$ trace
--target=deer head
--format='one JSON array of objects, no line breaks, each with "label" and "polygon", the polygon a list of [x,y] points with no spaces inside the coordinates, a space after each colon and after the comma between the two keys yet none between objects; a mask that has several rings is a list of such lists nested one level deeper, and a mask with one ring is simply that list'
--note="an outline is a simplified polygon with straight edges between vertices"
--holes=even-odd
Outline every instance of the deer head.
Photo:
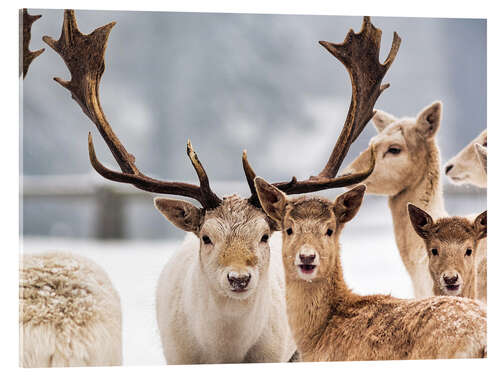
[{"label": "deer head", "polygon": [[[486,164],[482,162],[486,160],[487,135],[487,131],[486,129],[482,132],[455,156],[446,163],[445,172],[448,177],[453,183],[460,184],[472,184],[483,188],[487,187]],[[485,149],[477,151],[475,144],[477,144]]]},{"label": "deer head", "polygon": [[317,197],[303,197],[292,199],[278,189],[261,178],[257,177],[255,181],[259,199],[265,211],[282,229],[283,250],[282,255],[287,278],[309,281],[321,281],[331,274],[337,265],[339,249],[339,238],[345,224],[353,218],[359,210],[365,190],[365,186],[361,185],[338,196],[335,201]]},{"label": "deer head", "polygon": [[[207,174],[189,141],[187,147],[187,154],[199,178],[199,186],[180,182],[161,181],[145,175],[135,166],[135,157],[126,150],[107,121],[100,105],[98,92],[100,79],[104,71],[104,55],[109,34],[114,23],[103,26],[86,35],[78,30],[74,12],[66,9],[60,39],[56,41],[46,36],[42,39],[62,57],[71,73],[71,81],[64,81],[58,77],[54,79],[71,92],[73,98],[96,126],[120,167],[121,172],[111,170],[102,165],[97,158],[90,132],[88,139],[89,155],[92,166],[103,177],[116,182],[132,184],[139,189],[155,193],[177,195],[195,199],[202,205],[201,209],[188,202],[166,198],[155,198],[155,206],[165,217],[180,229],[194,233],[200,240],[200,257],[213,285],[226,294],[241,299],[249,295],[268,266],[269,250],[268,240],[272,232],[276,229],[275,222],[267,216],[260,206],[254,183],[255,174],[244,151],[242,159],[243,167],[251,192],[251,197],[246,199],[232,196],[221,199],[211,190]],[[346,65],[350,75],[353,89],[350,109],[341,134],[324,169],[319,175],[300,182],[294,177],[289,182],[274,183],[276,187],[289,194],[311,192],[358,183],[372,172],[373,160],[365,170],[347,177],[334,177],[351,144],[363,129],[373,114],[373,106],[378,97],[389,85],[381,85],[381,81],[395,58],[400,44],[400,39],[395,32],[391,50],[385,62],[381,65],[378,61],[381,32],[371,24],[369,18],[365,16],[361,33],[349,32],[343,44],[319,43]]]},{"label": "deer head", "polygon": [[442,107],[441,102],[435,102],[425,108],[414,118],[405,118],[399,119],[378,109],[372,119],[378,134],[370,140],[369,147],[358,156],[342,173],[348,175],[358,172],[370,164],[371,152],[375,155],[375,167],[371,175],[363,181],[367,188],[367,193],[393,196],[422,180],[423,174],[429,171],[427,167],[431,162],[439,164],[439,153],[435,141],[435,136],[440,126]]},{"label": "deer head", "polygon": [[434,222],[430,215],[416,206],[409,204],[408,209],[410,220],[416,233],[424,240],[429,258],[429,268],[434,284],[434,295],[446,295],[475,297],[476,254],[479,240],[487,236],[487,215],[486,211],[477,216],[473,223],[462,217],[451,217],[441,218]]}]

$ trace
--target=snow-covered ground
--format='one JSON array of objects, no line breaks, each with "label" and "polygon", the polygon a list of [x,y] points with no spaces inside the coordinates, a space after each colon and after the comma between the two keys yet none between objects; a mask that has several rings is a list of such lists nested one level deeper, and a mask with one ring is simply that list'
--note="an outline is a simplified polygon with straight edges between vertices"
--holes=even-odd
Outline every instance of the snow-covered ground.
[{"label": "snow-covered ground", "polygon": [[[103,241],[40,237],[25,237],[22,242],[24,252],[33,253],[57,250],[68,251],[89,257],[106,269],[121,297],[123,316],[123,343],[124,365],[158,365],[165,364],[156,322],[154,297],[156,284],[161,269],[179,245],[180,241]],[[347,228],[342,238],[343,248],[343,261],[346,280],[355,291],[363,294],[374,293],[388,293],[400,297],[412,297],[410,280],[404,269],[392,237],[392,232],[364,229],[361,233],[352,226]]]}]

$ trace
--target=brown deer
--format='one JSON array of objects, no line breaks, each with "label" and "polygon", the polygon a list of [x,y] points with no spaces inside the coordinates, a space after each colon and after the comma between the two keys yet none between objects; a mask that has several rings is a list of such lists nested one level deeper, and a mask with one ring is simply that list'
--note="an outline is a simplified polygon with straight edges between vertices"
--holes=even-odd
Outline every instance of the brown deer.
[{"label": "brown deer", "polygon": [[334,202],[318,197],[304,197],[292,199],[272,185],[257,177],[255,182],[259,198],[265,211],[282,229],[283,244],[282,255],[285,274],[287,312],[290,326],[299,350],[304,361],[341,361],[464,358],[486,357],[486,312],[483,305],[473,300],[447,296],[440,296],[417,300],[405,300],[385,295],[360,296],[352,292],[344,282],[340,253],[340,235],[345,224],[353,218],[359,210],[366,186],[360,185],[338,196]]},{"label": "brown deer", "polygon": [[[194,234],[187,239],[183,248],[171,257],[160,277],[157,292],[157,316],[165,357],[168,363],[258,362],[289,360],[295,348],[287,322],[283,280],[283,270],[279,256],[269,245],[270,236],[276,229],[260,206],[254,184],[255,174],[243,152],[243,167],[252,195],[248,198],[232,196],[221,199],[210,189],[208,176],[189,142],[187,149],[189,158],[198,176],[200,186],[179,182],[162,181],[146,176],[136,167],[134,158],[124,147],[105,118],[99,101],[98,90],[104,67],[104,54],[109,33],[114,23],[99,28],[87,36],[78,30],[73,10],[66,10],[61,38],[57,41],[45,36],[44,41],[62,56],[71,73],[71,81],[55,80],[71,92],[72,96],[97,127],[121,169],[120,173],[104,167],[97,159],[90,133],[88,140],[90,161],[95,170],[106,179],[131,184],[140,189],[155,193],[177,195],[195,199],[202,205],[201,209],[188,202],[164,198],[155,198],[155,206],[168,220],[181,229]],[[340,136],[323,171],[318,175],[302,181],[293,178],[289,181],[274,184],[280,189],[290,194],[304,193],[359,183],[373,171],[373,162],[365,171],[346,177],[335,177],[342,161],[351,145],[373,115],[373,107],[378,97],[389,85],[381,85],[381,81],[395,58],[401,40],[395,32],[389,55],[383,65],[378,62],[381,33],[365,16],[362,32],[355,34],[352,30],[347,34],[345,44],[319,43],[346,66],[351,77],[352,89],[351,106]]]},{"label": "brown deer", "polygon": [[477,299],[477,288],[476,277],[477,271],[476,258],[479,240],[487,237],[487,215],[486,211],[477,216],[472,224],[468,219],[460,217],[448,217],[439,219],[435,221],[428,213],[414,205],[408,204],[408,210],[409,216],[416,233],[424,240],[429,260],[429,269],[433,282],[434,295],[447,295],[465,297]]},{"label": "brown deer", "polygon": [[[388,196],[389,206],[391,211],[396,242],[402,260],[411,278],[415,297],[420,298],[433,296],[433,282],[428,270],[428,258],[424,242],[415,232],[408,217],[407,208],[408,202],[417,205],[436,218],[449,216],[445,209],[440,173],[440,155],[436,137],[441,123],[442,103],[437,101],[422,109],[415,118],[399,118],[379,110],[374,114],[373,121],[378,134],[370,140],[368,148],[363,152],[343,171],[344,175],[357,172],[369,165],[371,154],[375,155],[376,162],[373,173],[363,182],[367,187],[366,193]],[[479,258],[486,257],[486,241],[481,241],[479,248]],[[481,271],[481,280],[484,279],[484,296],[486,285],[485,273]]]},{"label": "brown deer", "polygon": [[[456,184],[471,184],[483,188],[487,188],[487,182],[486,163],[485,163],[487,142],[487,130],[485,129],[463,149],[456,155],[446,163],[445,172],[449,179]],[[478,150],[478,146],[482,148]]]}]

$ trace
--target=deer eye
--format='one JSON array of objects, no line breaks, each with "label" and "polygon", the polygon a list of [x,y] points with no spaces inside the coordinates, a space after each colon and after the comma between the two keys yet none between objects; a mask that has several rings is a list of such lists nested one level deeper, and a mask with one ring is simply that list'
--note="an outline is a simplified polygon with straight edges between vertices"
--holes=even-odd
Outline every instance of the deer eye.
[{"label": "deer eye", "polygon": [[212,242],[210,238],[206,235],[205,234],[202,238],[203,242],[208,245],[208,244],[212,244]]},{"label": "deer eye", "polygon": [[465,255],[467,256],[471,256],[472,254],[472,249],[468,248],[466,251]]},{"label": "deer eye", "polygon": [[293,232],[292,228],[288,228],[286,231],[287,234],[290,235],[293,233]]},{"label": "deer eye", "polygon": [[485,140],[483,144],[483,147],[487,147],[487,140]]},{"label": "deer eye", "polygon": [[431,249],[431,251],[432,255],[437,256],[438,254],[438,250],[435,248]]},{"label": "deer eye", "polygon": [[329,236],[331,236],[333,234],[333,230],[329,229],[326,231],[326,235]]},{"label": "deer eye", "polygon": [[395,146],[391,146],[391,148],[390,146],[386,152],[387,155],[387,153],[391,154],[396,155],[400,153],[401,151],[401,149],[400,148]]},{"label": "deer eye", "polygon": [[266,243],[267,243],[267,242],[269,238],[270,237],[266,234],[264,234],[261,239],[261,242]]}]

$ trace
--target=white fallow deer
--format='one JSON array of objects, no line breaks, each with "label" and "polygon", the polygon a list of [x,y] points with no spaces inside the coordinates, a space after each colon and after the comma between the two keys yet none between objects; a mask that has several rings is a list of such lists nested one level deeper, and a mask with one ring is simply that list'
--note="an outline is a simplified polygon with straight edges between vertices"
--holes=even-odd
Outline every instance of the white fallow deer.
[{"label": "white fallow deer", "polygon": [[[365,168],[370,163],[370,155],[374,153],[376,161],[374,171],[363,183],[367,188],[367,193],[388,196],[396,242],[402,260],[411,278],[415,298],[433,296],[433,282],[428,269],[428,257],[424,242],[413,229],[407,211],[407,204],[412,203],[423,209],[435,218],[446,217],[440,173],[440,154],[436,139],[436,135],[441,123],[442,104],[438,101],[426,107],[414,118],[397,118],[378,109],[373,117],[373,122],[378,133],[369,141],[369,147],[363,152],[342,172],[345,176]],[[479,243],[479,257],[486,253],[486,240]]]},{"label": "white fallow deer", "polygon": [[487,188],[486,158],[487,136],[487,131],[486,129],[482,132],[455,156],[446,163],[445,172],[449,179],[456,184],[471,184],[483,188]]},{"label": "white fallow deer", "polygon": [[[156,305],[158,323],[165,357],[169,364],[241,362],[276,362],[289,360],[297,349],[287,321],[283,270],[279,255],[279,245],[270,249],[270,236],[276,229],[260,206],[254,186],[255,174],[243,153],[243,167],[252,195],[247,199],[234,195],[220,199],[210,188],[208,176],[188,141],[188,155],[200,182],[199,186],[185,183],[156,180],[141,173],[135,165],[135,159],[123,146],[106,120],[99,103],[98,88],[104,68],[104,54],[108,35],[114,23],[101,27],[88,35],[79,33],[73,11],[66,11],[61,37],[57,42],[49,38],[43,39],[62,56],[72,75],[70,82],[55,78],[61,85],[71,91],[72,96],[98,128],[120,167],[121,173],[106,168],[97,159],[90,134],[88,139],[91,164],[98,173],[109,180],[131,184],[140,189],[156,193],[177,195],[195,199],[202,205],[201,209],[185,201],[162,198],[155,198],[155,206],[168,220],[181,229],[191,233],[180,250],[172,256],[162,272],[158,283]],[[380,34],[365,17],[365,25],[370,31],[370,36],[349,33],[347,38],[355,38],[359,44],[355,51],[348,51],[327,42],[320,43],[344,63],[349,71],[353,87],[353,96],[348,118],[328,162],[320,175],[300,182],[296,179],[274,184],[289,194],[306,193],[360,182],[372,172],[373,164],[366,171],[347,177],[335,178],[339,165],[339,155],[343,157],[373,114],[373,105],[380,94],[388,85],[380,86],[381,81],[396,55],[400,42],[396,34],[389,56],[383,65],[366,62],[365,54],[378,57]],[[343,55],[353,53],[355,58],[349,63]]]},{"label": "white fallow deer", "polygon": [[299,350],[304,361],[353,361],[454,358],[472,358],[485,357],[487,352],[486,313],[484,306],[475,300],[446,296],[439,296],[422,299],[403,300],[387,295],[362,296],[352,292],[344,281],[340,253],[340,235],[346,223],[355,216],[362,202],[365,186],[359,185],[337,197],[335,201],[317,197],[304,197],[292,199],[272,185],[257,177],[256,185],[259,198],[264,209],[282,230],[282,256],[285,273],[287,310],[289,323]]},{"label": "white fallow deer", "polygon": [[409,216],[416,233],[424,240],[429,260],[429,271],[433,280],[434,295],[447,295],[465,297],[473,299],[478,298],[477,287],[477,259],[479,241],[487,236],[487,215],[486,211],[477,216],[472,222],[464,217],[451,217],[441,218],[435,221],[427,212],[409,203],[408,208]]},{"label": "white fallow deer", "polygon": [[19,287],[20,366],[34,368],[47,367],[92,366],[117,366],[122,364],[122,316],[120,298],[105,271],[92,261],[84,257],[62,252],[51,252],[39,254],[26,254],[21,257]]}]

